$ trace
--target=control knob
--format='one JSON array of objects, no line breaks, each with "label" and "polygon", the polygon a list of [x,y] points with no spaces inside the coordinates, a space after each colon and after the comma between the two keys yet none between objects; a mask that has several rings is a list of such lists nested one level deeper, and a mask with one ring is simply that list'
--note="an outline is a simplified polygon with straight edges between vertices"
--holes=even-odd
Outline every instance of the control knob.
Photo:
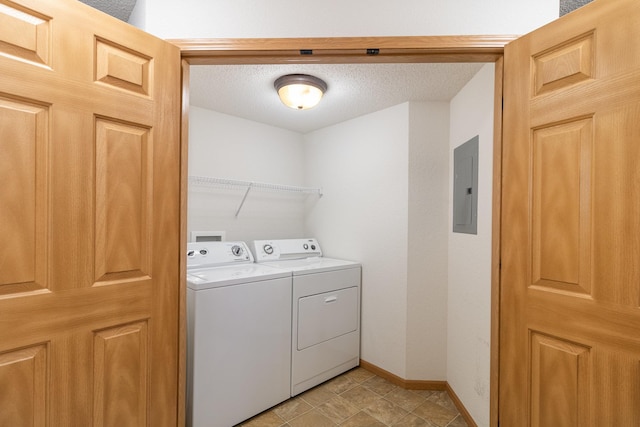
[{"label": "control knob", "polygon": [[234,256],[238,256],[242,255],[243,251],[242,247],[238,245],[233,245],[231,249],[232,253]]},{"label": "control knob", "polygon": [[265,244],[263,247],[264,252],[269,255],[271,255],[272,254],[274,250],[272,245],[268,244]]}]

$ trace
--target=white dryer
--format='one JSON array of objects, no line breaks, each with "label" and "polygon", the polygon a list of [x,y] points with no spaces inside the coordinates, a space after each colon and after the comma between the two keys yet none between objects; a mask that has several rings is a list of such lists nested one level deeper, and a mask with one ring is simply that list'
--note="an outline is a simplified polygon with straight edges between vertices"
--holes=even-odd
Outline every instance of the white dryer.
[{"label": "white dryer", "polygon": [[281,269],[292,273],[293,289],[291,355],[292,353],[291,397],[296,395],[350,369],[359,365],[360,347],[360,315],[361,265],[356,262],[323,257],[322,251],[316,239],[304,239],[263,240],[253,241],[253,248],[257,263]]},{"label": "white dryer", "polygon": [[187,265],[187,427],[231,427],[289,398],[290,394],[291,294],[291,273],[254,263],[252,255],[245,242],[202,242],[188,244]]}]

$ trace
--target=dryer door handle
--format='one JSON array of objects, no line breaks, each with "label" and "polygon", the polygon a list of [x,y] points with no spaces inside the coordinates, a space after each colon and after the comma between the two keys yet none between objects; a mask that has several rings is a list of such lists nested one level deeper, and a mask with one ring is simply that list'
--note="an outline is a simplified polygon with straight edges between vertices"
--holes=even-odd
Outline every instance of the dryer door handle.
[{"label": "dryer door handle", "polygon": [[331,296],[329,296],[324,299],[325,304],[326,303],[329,303],[337,301],[338,297],[335,295]]}]

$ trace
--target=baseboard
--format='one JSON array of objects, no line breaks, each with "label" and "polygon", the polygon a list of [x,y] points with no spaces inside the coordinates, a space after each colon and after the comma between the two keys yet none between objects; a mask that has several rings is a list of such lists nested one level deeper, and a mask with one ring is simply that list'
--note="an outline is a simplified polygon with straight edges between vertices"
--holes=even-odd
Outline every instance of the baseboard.
[{"label": "baseboard", "polygon": [[468,411],[466,409],[459,398],[448,383],[446,385],[446,390],[452,400],[469,427],[478,427]]},{"label": "baseboard", "polygon": [[445,381],[412,380],[408,380],[400,377],[375,365],[364,360],[360,359],[360,366],[380,377],[385,379],[394,384],[405,389],[416,390],[433,390],[446,391],[469,427],[477,427],[477,425],[449,384]]},{"label": "baseboard", "polygon": [[394,384],[406,389],[417,390],[438,390],[445,391],[447,386],[446,381],[434,381],[412,380],[407,380],[361,359],[360,360],[360,366],[377,375],[378,376],[383,378]]}]

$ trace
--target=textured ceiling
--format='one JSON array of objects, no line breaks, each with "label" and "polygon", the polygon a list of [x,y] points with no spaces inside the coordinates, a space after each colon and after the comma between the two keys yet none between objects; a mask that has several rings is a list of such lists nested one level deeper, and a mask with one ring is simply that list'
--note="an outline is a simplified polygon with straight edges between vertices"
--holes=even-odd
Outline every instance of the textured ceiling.
[{"label": "textured ceiling", "polygon": [[559,11],[560,16],[562,16],[573,11],[578,8],[583,6],[591,2],[593,0],[560,0]]},{"label": "textured ceiling", "polygon": [[81,2],[93,7],[119,19],[123,21],[127,22],[137,0],[80,0]]},{"label": "textured ceiling", "polygon": [[[315,130],[408,101],[449,101],[470,79],[481,68],[483,64],[335,64],[329,65],[315,64],[287,65],[233,65],[191,66],[190,104],[223,113],[303,133]],[[281,103],[272,84],[281,75],[293,73],[310,74],[325,80],[329,88],[319,105],[312,109],[300,111],[286,107]]]}]

